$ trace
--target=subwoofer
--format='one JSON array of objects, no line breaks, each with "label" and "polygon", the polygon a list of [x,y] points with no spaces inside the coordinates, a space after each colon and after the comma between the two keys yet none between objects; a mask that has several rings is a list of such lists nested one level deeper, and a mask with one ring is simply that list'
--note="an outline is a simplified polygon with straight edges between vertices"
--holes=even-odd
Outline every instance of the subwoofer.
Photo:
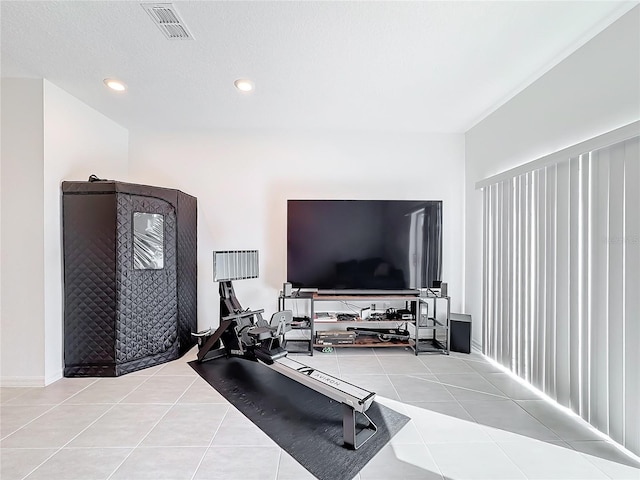
[{"label": "subwoofer", "polygon": [[455,352],[466,353],[471,353],[471,332],[472,322],[471,315],[454,313],[450,313],[450,350]]}]

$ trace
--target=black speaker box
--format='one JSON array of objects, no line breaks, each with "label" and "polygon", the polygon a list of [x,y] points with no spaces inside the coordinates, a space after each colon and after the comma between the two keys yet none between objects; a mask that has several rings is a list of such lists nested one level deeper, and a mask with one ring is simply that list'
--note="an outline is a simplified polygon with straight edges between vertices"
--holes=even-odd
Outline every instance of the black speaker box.
[{"label": "black speaker box", "polygon": [[471,330],[472,324],[471,315],[464,314],[450,313],[450,351],[465,353],[471,353]]}]

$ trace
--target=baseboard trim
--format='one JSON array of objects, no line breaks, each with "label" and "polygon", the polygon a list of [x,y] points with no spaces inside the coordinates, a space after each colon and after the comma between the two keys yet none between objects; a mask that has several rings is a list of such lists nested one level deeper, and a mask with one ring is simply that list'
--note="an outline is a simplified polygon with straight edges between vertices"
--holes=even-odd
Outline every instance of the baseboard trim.
[{"label": "baseboard trim", "polygon": [[44,377],[40,376],[4,376],[0,378],[0,387],[45,387],[45,381]]},{"label": "baseboard trim", "polygon": [[45,377],[44,381],[44,385],[46,386],[51,384],[59,380],[63,377],[61,369],[56,372]]}]

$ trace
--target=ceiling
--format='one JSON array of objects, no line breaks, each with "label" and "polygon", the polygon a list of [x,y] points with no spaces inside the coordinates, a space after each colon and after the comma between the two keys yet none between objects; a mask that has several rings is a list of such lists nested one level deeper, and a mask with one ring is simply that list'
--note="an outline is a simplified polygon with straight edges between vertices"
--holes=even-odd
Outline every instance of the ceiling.
[{"label": "ceiling", "polygon": [[[463,133],[633,7],[639,2],[599,1],[470,1],[377,2],[369,1],[177,1],[172,3],[194,38],[187,40],[168,40],[137,1],[1,1],[2,77],[43,77],[130,130],[201,131],[224,128],[336,129]],[[129,89],[122,94],[107,90],[102,81],[109,76],[125,81]],[[249,95],[236,91],[232,83],[243,76],[252,79],[256,87]]]}]

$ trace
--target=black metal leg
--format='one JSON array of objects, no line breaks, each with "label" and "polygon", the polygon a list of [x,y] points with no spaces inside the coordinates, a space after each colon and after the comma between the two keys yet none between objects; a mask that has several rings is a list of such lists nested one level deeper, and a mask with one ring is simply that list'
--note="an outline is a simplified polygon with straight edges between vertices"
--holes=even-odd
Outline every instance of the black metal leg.
[{"label": "black metal leg", "polygon": [[363,411],[362,414],[367,420],[368,424],[362,428],[359,432],[356,432],[356,411],[350,406],[342,403],[343,409],[343,437],[345,445],[356,450],[377,432],[377,427]]},{"label": "black metal leg", "polygon": [[209,339],[205,343],[199,350],[197,356],[198,361],[202,362],[205,357],[209,351],[215,347],[216,343],[220,338],[222,334],[230,324],[232,320],[225,320],[221,322],[219,327]]}]

